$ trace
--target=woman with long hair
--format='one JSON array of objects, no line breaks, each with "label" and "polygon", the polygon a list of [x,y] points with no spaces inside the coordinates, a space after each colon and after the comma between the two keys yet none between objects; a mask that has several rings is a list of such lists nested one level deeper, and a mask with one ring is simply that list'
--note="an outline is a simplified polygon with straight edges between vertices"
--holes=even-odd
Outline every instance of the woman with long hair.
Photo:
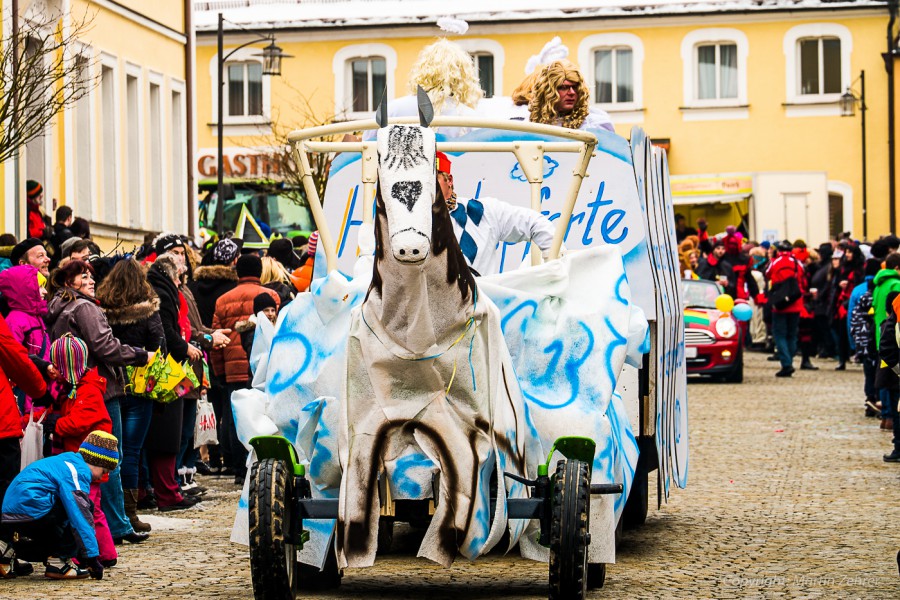
[{"label": "woman with long hair", "polygon": [[[95,294],[93,270],[89,263],[79,260],[73,260],[51,273],[51,284],[53,296],[48,305],[48,313],[46,319],[52,339],[57,339],[68,333],[83,340],[88,348],[88,367],[97,367],[100,375],[106,379],[105,402],[123,395],[126,383],[123,367],[131,365],[145,365],[148,361],[148,353],[145,349],[122,343],[114,334]],[[147,532],[136,532],[125,516],[124,501],[120,490],[117,498],[110,498],[106,507],[114,507],[106,514],[113,538],[127,540],[135,544],[147,540]],[[117,470],[111,475],[121,489]],[[115,495],[114,486],[110,493]]]},{"label": "woman with long hair", "polygon": [[[96,296],[100,303],[115,336],[124,343],[150,351],[156,351],[163,345],[165,336],[159,314],[159,299],[148,281],[143,268],[133,257],[118,261],[98,288]],[[151,530],[150,525],[140,520],[137,514],[138,488],[140,456],[150,425],[154,401],[133,395],[126,389],[124,393],[106,401],[106,405],[113,423],[113,435],[119,440],[120,464],[104,486],[102,498],[124,494],[124,514],[135,531],[146,532]],[[119,482],[117,490],[106,490],[112,487]]]},{"label": "woman with long hair", "polygon": [[282,308],[294,298],[293,286],[291,284],[290,275],[283,265],[275,259],[269,256],[265,256],[261,259],[263,268],[260,280],[261,285],[276,292],[280,300],[280,307]]}]

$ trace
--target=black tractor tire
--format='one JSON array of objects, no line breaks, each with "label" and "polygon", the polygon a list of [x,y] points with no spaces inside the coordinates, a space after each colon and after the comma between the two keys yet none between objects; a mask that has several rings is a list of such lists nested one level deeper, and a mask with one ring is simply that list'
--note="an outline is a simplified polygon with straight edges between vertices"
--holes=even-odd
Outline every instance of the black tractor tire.
[{"label": "black tractor tire", "polygon": [[724,382],[738,384],[743,383],[744,375],[744,369],[743,352],[740,351],[733,367],[731,371],[723,378]]},{"label": "black tractor tire", "polygon": [[648,479],[649,475],[646,466],[647,461],[643,452],[640,455],[631,488],[620,520],[624,529],[629,530],[637,528],[641,526],[645,523],[648,513]]},{"label": "black tractor tire", "polygon": [[249,526],[251,578],[255,600],[294,600],[297,590],[299,570],[296,547],[284,540],[291,530],[294,515],[293,477],[284,461],[273,459],[264,459],[253,466],[250,477],[249,496]]},{"label": "black tractor tire", "polygon": [[393,540],[394,518],[390,517],[381,517],[379,521],[377,540],[377,554],[381,555],[389,553],[391,549]]},{"label": "black tractor tire", "polygon": [[589,519],[590,485],[588,464],[578,460],[569,460],[558,461],[553,485],[552,518],[550,543],[549,581],[550,585],[549,600],[583,600],[587,590],[587,557],[589,541]]},{"label": "black tractor tire", "polygon": [[299,568],[298,584],[297,585],[299,591],[321,591],[335,589],[340,586],[343,574],[337,565],[336,553],[333,544],[332,544],[328,551],[324,565],[322,570],[310,565],[300,563]]},{"label": "black tractor tire", "polygon": [[605,582],[607,564],[603,563],[589,563],[587,571],[587,588],[590,590],[602,588]]}]

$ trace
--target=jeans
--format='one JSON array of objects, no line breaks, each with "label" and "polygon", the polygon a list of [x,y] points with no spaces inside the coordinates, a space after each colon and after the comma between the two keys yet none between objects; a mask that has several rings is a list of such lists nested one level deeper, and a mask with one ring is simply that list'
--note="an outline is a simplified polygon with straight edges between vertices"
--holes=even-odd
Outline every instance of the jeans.
[{"label": "jeans", "polygon": [[[124,496],[121,478],[121,467],[117,466],[114,470],[109,473],[108,480],[100,485],[100,497],[102,510],[106,517],[110,534],[115,538],[121,537],[133,533],[133,529],[125,513],[124,504]],[[112,422],[112,434],[118,439],[118,449],[121,457],[123,448],[122,441],[122,421],[120,409],[120,397],[105,400],[106,407]]]},{"label": "jeans", "polygon": [[150,426],[154,401],[131,396],[120,397],[123,432],[124,439],[120,438],[120,444],[123,448],[121,467],[122,472],[121,476],[123,489],[139,489],[139,469],[141,452]]},{"label": "jeans", "polygon": [[227,430],[228,443],[230,448],[231,462],[226,466],[231,466],[234,470],[236,475],[242,475],[247,471],[246,462],[249,453],[240,441],[236,432],[236,426],[234,420],[231,399],[232,393],[249,387],[249,382],[244,382],[240,383],[231,383],[227,384],[225,402],[223,402],[223,428]]},{"label": "jeans", "polygon": [[176,459],[176,467],[193,468],[196,462],[196,457],[197,453],[193,446],[193,435],[195,426],[197,409],[197,399],[183,399],[183,423],[181,437],[181,446]]},{"label": "jeans", "polygon": [[878,397],[882,404],[881,415],[882,419],[890,419],[894,420],[897,415],[897,404],[900,393],[889,388],[878,389]]},{"label": "jeans", "polygon": [[773,313],[772,331],[777,354],[781,364],[782,368],[786,369],[792,367],[793,358],[796,353],[797,348],[799,321],[799,313],[776,313]]}]

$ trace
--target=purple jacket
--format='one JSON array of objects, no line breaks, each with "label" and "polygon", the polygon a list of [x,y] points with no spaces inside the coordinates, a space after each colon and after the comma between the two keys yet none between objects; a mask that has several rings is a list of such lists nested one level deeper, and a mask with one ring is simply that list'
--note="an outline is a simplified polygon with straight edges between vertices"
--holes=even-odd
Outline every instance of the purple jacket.
[{"label": "purple jacket", "polygon": [[44,360],[49,360],[50,352],[50,341],[43,318],[48,310],[46,301],[41,297],[37,279],[38,270],[30,265],[19,265],[0,272],[0,293],[5,298],[10,311],[6,317],[6,321],[14,337],[25,346],[28,353],[35,355]]}]

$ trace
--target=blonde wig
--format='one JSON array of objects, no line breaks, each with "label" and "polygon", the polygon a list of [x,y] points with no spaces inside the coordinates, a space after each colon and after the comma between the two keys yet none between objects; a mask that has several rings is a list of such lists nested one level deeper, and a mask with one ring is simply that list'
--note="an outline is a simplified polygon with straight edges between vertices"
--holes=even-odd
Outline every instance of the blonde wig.
[{"label": "blonde wig", "polygon": [[290,276],[284,266],[275,259],[269,256],[265,256],[261,258],[262,266],[262,273],[260,279],[261,286],[273,282],[290,283]]},{"label": "blonde wig", "polygon": [[[582,126],[589,112],[590,93],[576,65],[566,60],[559,60],[551,63],[542,69],[533,87],[533,96],[529,105],[531,121],[537,123],[560,125],[567,128],[578,129]],[[561,115],[556,111],[555,106],[560,98],[557,89],[566,79],[578,85],[578,99],[571,113],[565,116]]]},{"label": "blonde wig", "polygon": [[452,97],[460,104],[475,109],[483,94],[473,61],[469,54],[458,45],[446,39],[442,38],[421,50],[409,76],[409,89],[414,95],[419,85],[427,92],[432,102],[436,116],[440,115],[447,99]]},{"label": "blonde wig", "polygon": [[515,106],[529,106],[533,94],[533,90],[535,82],[541,74],[541,70],[535,70],[524,78],[522,81],[514,90],[511,97]]}]

